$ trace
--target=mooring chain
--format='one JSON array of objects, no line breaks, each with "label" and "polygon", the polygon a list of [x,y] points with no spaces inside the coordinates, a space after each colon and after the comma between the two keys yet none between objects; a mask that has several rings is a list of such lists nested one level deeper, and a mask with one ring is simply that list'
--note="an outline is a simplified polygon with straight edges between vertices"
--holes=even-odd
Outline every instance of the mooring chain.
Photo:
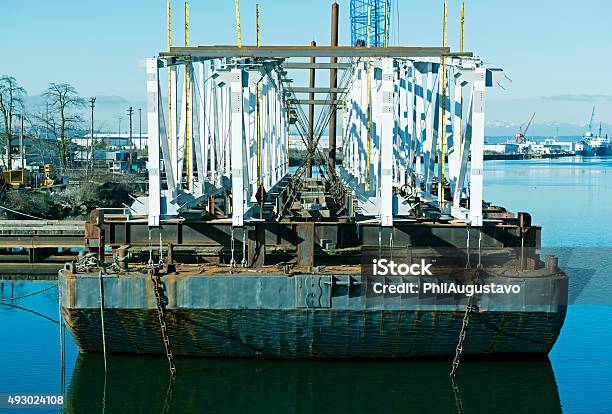
[{"label": "mooring chain", "polygon": [[154,275],[153,269],[151,269],[151,277],[154,287],[154,291],[159,322],[162,335],[170,372],[172,376],[176,376],[176,367],[174,362],[174,358],[169,337],[168,335],[162,298],[162,293],[160,289],[161,283],[160,274]]},{"label": "mooring chain", "polygon": [[[459,367],[467,333],[467,329],[469,324],[472,312],[478,310],[478,306],[472,303],[476,300],[476,295],[472,295],[468,299],[463,318],[458,340],[456,347],[451,369],[450,376],[454,377]],[[481,248],[482,236],[482,231],[479,232],[478,247],[478,264],[476,269],[474,270],[471,282],[475,284],[479,283],[479,275],[482,268]],[[468,261],[465,268],[470,269],[469,254],[469,248],[470,232],[468,227],[467,237]]]},{"label": "mooring chain", "polygon": [[164,403],[162,409],[162,414],[170,413],[171,411],[171,405],[173,389],[174,388],[175,376],[171,376],[169,379],[168,386],[166,390],[166,393]]},{"label": "mooring chain", "polygon": [[456,410],[458,414],[462,414],[465,412],[464,409],[463,400],[461,394],[461,392],[459,386],[455,381],[455,380],[454,376],[451,376],[451,380],[453,393],[454,397]]},{"label": "mooring chain", "polygon": [[91,253],[91,252],[77,258],[76,269],[79,272],[88,272],[92,270],[101,267],[96,253]]},{"label": "mooring chain", "polygon": [[470,321],[470,317],[473,310],[472,303],[474,296],[472,295],[468,300],[464,314],[462,322],[461,330],[460,330],[458,342],[456,346],[455,353],[450,374],[451,377],[454,377],[460,364],[460,359],[463,351],[464,343],[467,333],[467,329]]}]

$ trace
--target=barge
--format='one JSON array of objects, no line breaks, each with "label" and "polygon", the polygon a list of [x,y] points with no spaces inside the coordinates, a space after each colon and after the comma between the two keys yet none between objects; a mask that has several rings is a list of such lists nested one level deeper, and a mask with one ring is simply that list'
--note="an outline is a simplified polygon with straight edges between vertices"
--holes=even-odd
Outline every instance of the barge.
[{"label": "barge", "polygon": [[[118,262],[116,257],[109,271],[76,263],[67,265],[60,273],[62,315],[80,350],[84,352],[103,352],[102,326],[105,325],[106,352],[162,355],[166,352],[155,290],[159,286],[167,335],[174,355],[213,357],[352,359],[368,358],[448,357],[453,356],[470,297],[447,292],[410,294],[386,293],[377,297],[367,297],[368,278],[363,271],[364,250],[379,251],[377,225],[362,224],[357,238],[355,225],[332,223],[261,224],[251,234],[265,234],[259,247],[266,251],[265,265],[252,266],[255,241],[249,239],[246,259],[251,267],[231,267],[231,250],[217,247],[219,243],[231,246],[231,224],[195,222],[167,223],[154,232],[154,239],[173,240],[153,250],[155,264],[165,260],[163,267],[145,264],[149,253],[145,240],[137,240],[146,224],[124,223],[111,219],[100,222],[97,232],[109,235],[106,245],[124,252],[121,257],[130,257],[135,263]],[[384,277],[377,281],[422,284],[428,280],[439,282],[450,276],[459,285],[469,283],[477,272],[480,285],[521,286],[518,294],[477,295],[463,352],[465,356],[500,357],[546,355],[555,343],[565,318],[567,299],[567,275],[557,267],[554,257],[541,261],[535,250],[541,229],[530,224],[528,215],[522,214],[521,219],[507,218],[477,230],[452,223],[436,223],[425,220],[397,225],[391,230],[395,241],[392,254],[396,260],[407,255],[426,258],[433,263],[434,278],[419,276]],[[465,244],[468,230],[480,246],[467,250]],[[287,256],[310,248],[304,263]],[[311,240],[299,240],[298,234],[305,235],[304,226],[313,232]],[[444,264],[439,263],[449,256],[458,259]],[[383,255],[388,254],[390,246],[382,246]]]},{"label": "barge", "polygon": [[[167,355],[173,372],[173,356],[303,359],[371,359],[456,356],[493,357],[546,355],[554,345],[565,319],[568,279],[553,257],[539,257],[540,229],[526,212],[515,215],[483,201],[485,92],[503,80],[503,70],[486,66],[469,52],[453,53],[449,48],[312,46],[219,46],[175,47],[147,60],[148,194],[122,210],[94,210],[85,226],[86,253],[59,272],[60,300],[63,317],[81,352]],[[380,275],[371,269],[375,260],[397,260],[408,270],[417,262],[432,273]],[[424,284],[451,284],[455,286],[507,286],[506,294],[465,294],[466,290],[425,291]],[[306,150],[296,169],[289,170],[289,133],[300,135]],[[310,69],[310,87],[298,87],[289,73]],[[316,87],[314,72],[330,69],[331,87]],[[329,125],[329,142],[324,151],[319,139]],[[336,125],[341,124],[341,145],[336,145]],[[400,291],[398,285],[418,287],[413,292]],[[319,107],[319,122],[314,122],[315,106]],[[317,58],[331,58],[331,63],[316,62]],[[313,99],[316,94],[326,93],[326,99]],[[381,293],[378,285],[392,286]]]}]

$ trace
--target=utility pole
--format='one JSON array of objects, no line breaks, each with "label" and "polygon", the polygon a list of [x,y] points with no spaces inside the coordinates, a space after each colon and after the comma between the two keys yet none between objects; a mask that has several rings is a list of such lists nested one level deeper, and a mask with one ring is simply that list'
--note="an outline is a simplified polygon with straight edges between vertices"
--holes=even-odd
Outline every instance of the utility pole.
[{"label": "utility pole", "polygon": [[142,151],[143,148],[142,143],[142,109],[140,108],[138,109],[139,113],[139,147]]},{"label": "utility pole", "polygon": [[129,107],[127,112],[129,117],[129,143],[128,164],[128,171],[131,171],[132,163],[133,162],[132,157],[132,148],[133,144],[132,133],[132,119],[133,113],[134,111],[132,107]]},{"label": "utility pole", "polygon": [[12,113],[8,115],[9,121],[9,125],[7,131],[6,130],[7,136],[7,146],[6,150],[7,170],[13,170],[12,147],[12,142],[13,138],[16,134],[16,127],[13,122],[13,117],[17,117],[17,114]]},{"label": "utility pole", "polygon": [[23,176],[23,170],[25,169],[24,154],[24,115],[20,113],[20,122],[21,120],[20,129],[20,135],[19,139],[20,151],[21,164],[20,167],[22,171],[22,178]]},{"label": "utility pole", "polygon": [[94,112],[96,97],[92,97],[91,99],[90,97],[91,118],[90,141],[90,146],[89,150],[91,159],[88,158],[90,157],[86,157],[89,162],[90,160],[90,164],[87,167],[88,170],[90,166],[92,171],[93,171],[94,158]]},{"label": "utility pole", "polygon": [[129,146],[131,150],[133,142],[132,135],[132,119],[133,113],[134,111],[132,107],[129,107],[127,111],[127,113],[129,117]]}]

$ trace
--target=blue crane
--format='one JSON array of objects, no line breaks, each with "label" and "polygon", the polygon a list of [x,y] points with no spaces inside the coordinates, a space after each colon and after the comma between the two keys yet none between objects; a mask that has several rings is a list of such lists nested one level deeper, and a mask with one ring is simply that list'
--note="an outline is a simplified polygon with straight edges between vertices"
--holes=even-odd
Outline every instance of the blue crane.
[{"label": "blue crane", "polygon": [[[350,6],[351,24],[351,42],[353,46],[360,44],[364,46],[380,47],[388,45],[391,19],[391,0],[351,0]],[[370,42],[368,44],[368,33]]]}]

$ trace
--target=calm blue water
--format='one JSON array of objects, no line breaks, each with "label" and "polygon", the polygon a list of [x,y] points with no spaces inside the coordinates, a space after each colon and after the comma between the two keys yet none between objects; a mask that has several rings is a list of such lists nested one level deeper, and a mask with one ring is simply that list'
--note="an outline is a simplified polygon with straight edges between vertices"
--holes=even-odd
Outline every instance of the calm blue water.
[{"label": "calm blue water", "polygon": [[[529,211],[534,222],[544,226],[542,246],[561,255],[562,265],[577,282],[572,281],[571,290],[575,305],[570,306],[562,333],[547,362],[466,362],[462,364],[455,391],[448,379],[449,362],[416,362],[344,363],[213,360],[178,360],[179,375],[173,384],[168,380],[166,360],[157,358],[109,357],[109,373],[105,379],[101,356],[79,356],[70,337],[66,336],[65,377],[61,375],[57,297],[55,288],[11,303],[34,312],[0,304],[0,393],[56,394],[65,391],[66,401],[63,413],[259,412],[364,412],[473,412],[600,413],[612,412],[612,292],[610,279],[612,266],[612,220],[612,159],[565,159],[559,160],[497,161],[486,163],[486,198],[515,211]],[[34,292],[51,285],[45,282],[5,282],[0,286],[0,299]],[[10,410],[0,408],[0,412],[62,412],[58,409]]]}]

